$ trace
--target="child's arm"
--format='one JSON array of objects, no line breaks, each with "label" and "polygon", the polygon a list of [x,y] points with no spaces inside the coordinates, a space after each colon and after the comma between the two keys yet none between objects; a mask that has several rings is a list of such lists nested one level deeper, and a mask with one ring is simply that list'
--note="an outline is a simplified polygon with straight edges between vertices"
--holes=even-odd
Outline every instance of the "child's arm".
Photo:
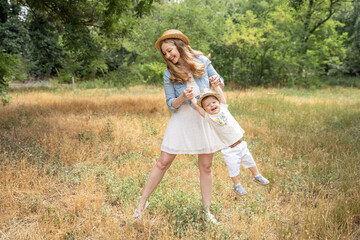
[{"label": "child's arm", "polygon": [[197,104],[197,102],[195,98],[192,98],[191,101],[193,105],[200,115],[205,118],[205,110]]},{"label": "child's arm", "polygon": [[185,89],[185,95],[191,102],[195,108],[202,117],[205,117],[205,110],[197,104],[197,102],[195,98],[192,93],[193,93],[193,88],[191,87],[187,87],[189,88]]},{"label": "child's arm", "polygon": [[215,91],[219,96],[220,103],[226,104],[226,100],[223,92],[221,88],[219,83],[217,82],[219,81],[217,76],[213,75],[215,76],[211,76],[209,79],[211,83],[214,88]]}]

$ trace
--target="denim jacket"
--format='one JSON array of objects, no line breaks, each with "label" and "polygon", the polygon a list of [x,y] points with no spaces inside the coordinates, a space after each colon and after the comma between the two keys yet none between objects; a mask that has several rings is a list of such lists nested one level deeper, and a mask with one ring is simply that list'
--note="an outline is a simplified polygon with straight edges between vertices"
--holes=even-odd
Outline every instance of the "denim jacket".
[{"label": "denim jacket", "polygon": [[[166,98],[166,102],[170,110],[173,111],[177,110],[179,108],[173,108],[172,103],[176,98],[180,96],[187,87],[186,83],[184,84],[176,82],[171,82],[170,80],[171,74],[170,72],[167,68],[164,72],[164,87]],[[220,76],[219,77],[223,83],[224,82],[223,78],[216,72],[212,65],[210,60],[206,57],[204,56],[201,56],[194,58],[205,65],[205,71],[204,75],[199,78],[194,77],[194,79],[201,91],[205,88],[210,88],[210,86],[209,77],[210,77],[214,75]],[[186,103],[190,103],[191,104],[190,100],[186,99],[182,104]],[[179,109],[182,106],[180,105]]]}]

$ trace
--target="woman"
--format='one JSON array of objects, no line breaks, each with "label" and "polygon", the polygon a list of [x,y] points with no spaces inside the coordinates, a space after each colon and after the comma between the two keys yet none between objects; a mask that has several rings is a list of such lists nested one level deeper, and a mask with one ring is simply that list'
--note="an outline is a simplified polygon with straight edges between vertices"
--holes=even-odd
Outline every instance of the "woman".
[{"label": "woman", "polygon": [[[199,95],[201,90],[210,87],[209,78],[214,75],[218,76],[217,72],[213,68],[209,59],[204,56],[201,52],[193,50],[189,45],[189,39],[181,32],[177,30],[168,30],[156,41],[155,46],[160,52],[167,64],[167,68],[164,72],[164,86],[166,98],[166,102],[169,108],[173,113],[166,129],[162,144],[160,157],[151,172],[148,180],[144,188],[143,193],[138,206],[134,214],[135,220],[140,220],[144,211],[148,204],[147,201],[151,194],[157,186],[172,163],[177,154],[198,154],[198,159],[200,174],[200,185],[202,197],[202,202],[207,211],[207,217],[212,223],[218,222],[210,212],[210,208],[212,185],[212,163],[213,153],[222,148],[216,140],[215,136],[210,127],[193,108],[187,98],[195,97]],[[189,86],[193,86],[194,91],[190,93],[184,90]],[[223,79],[219,76],[217,84],[223,87]]]}]

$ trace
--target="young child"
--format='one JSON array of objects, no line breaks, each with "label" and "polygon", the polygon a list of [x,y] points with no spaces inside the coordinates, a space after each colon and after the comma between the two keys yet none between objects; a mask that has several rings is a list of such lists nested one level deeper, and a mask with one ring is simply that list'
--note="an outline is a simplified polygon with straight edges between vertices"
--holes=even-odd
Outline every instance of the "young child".
[{"label": "young child", "polygon": [[[197,101],[194,97],[190,99],[195,108],[199,113],[211,126],[214,130],[220,141],[223,143],[224,147],[221,151],[227,166],[231,178],[234,184],[234,189],[237,194],[244,195],[247,193],[239,181],[240,165],[242,165],[245,169],[248,168],[252,173],[254,177],[254,181],[259,184],[264,185],[269,184],[269,181],[260,174],[253,158],[249,150],[248,150],[246,142],[242,140],[244,131],[237,122],[228,110],[228,106],[222,90],[216,83],[218,80],[217,76],[213,76],[209,79],[216,92],[214,92],[209,89],[205,89],[201,92],[200,97]],[[185,90],[189,93],[193,92],[192,87],[189,87]]]}]

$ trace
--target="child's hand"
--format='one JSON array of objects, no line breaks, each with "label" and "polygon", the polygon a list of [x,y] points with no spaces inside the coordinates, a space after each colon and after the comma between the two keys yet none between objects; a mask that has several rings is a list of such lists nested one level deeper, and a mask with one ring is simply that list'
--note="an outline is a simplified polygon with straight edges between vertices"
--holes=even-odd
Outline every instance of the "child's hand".
[{"label": "child's hand", "polygon": [[194,98],[193,87],[190,86],[184,90],[184,94],[186,97],[186,98],[190,100]]},{"label": "child's hand", "polygon": [[218,76],[216,75],[214,75],[210,77],[209,80],[210,81],[212,86],[215,88],[220,85],[221,82]]}]

